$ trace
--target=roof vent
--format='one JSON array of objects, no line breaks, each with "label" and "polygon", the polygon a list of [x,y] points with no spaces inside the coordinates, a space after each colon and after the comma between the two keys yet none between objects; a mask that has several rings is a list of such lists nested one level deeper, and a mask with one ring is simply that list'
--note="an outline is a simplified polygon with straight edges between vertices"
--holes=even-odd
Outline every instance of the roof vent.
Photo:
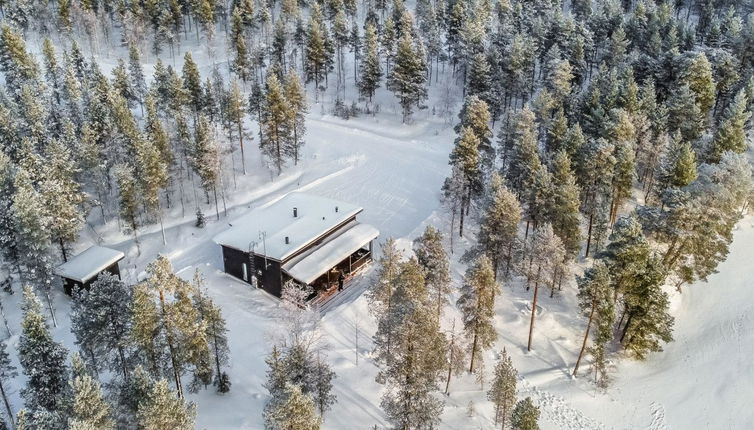
[{"label": "roof vent", "polygon": [[297,209],[295,206],[293,209],[293,216],[294,218],[297,217]]},{"label": "roof vent", "polygon": [[338,206],[335,206],[335,212],[337,213],[339,210]]},{"label": "roof vent", "polygon": [[285,244],[289,244],[289,237],[287,236],[285,236]]}]

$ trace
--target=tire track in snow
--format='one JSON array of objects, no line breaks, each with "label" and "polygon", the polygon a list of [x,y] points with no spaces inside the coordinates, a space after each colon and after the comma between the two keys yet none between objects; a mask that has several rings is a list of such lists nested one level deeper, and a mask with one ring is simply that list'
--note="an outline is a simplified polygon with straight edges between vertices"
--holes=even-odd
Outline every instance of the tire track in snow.
[{"label": "tire track in snow", "polygon": [[519,397],[530,396],[535,404],[540,407],[541,416],[556,425],[560,430],[604,430],[607,428],[602,424],[585,416],[578,410],[569,405],[567,401],[561,397],[540,389],[533,385],[527,380],[522,378],[519,387]]}]

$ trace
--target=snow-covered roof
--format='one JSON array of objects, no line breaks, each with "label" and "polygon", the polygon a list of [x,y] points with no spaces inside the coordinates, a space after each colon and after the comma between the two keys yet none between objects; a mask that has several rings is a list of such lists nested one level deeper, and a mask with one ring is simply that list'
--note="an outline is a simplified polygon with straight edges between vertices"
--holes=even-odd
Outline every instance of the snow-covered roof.
[{"label": "snow-covered roof", "polygon": [[283,269],[293,278],[306,284],[311,283],[330,269],[379,235],[379,231],[373,226],[354,222],[341,229],[338,234],[309,253],[301,258],[297,258],[283,265]]},{"label": "snow-covered roof", "polygon": [[[214,242],[246,252],[252,247],[254,253],[279,261],[283,261],[304,247],[345,222],[350,218],[362,211],[362,207],[323,197],[294,191],[275,201],[254,209],[231,223],[232,227],[220,233],[213,238]],[[294,218],[294,208],[296,208],[296,215]],[[264,231],[264,241],[261,236]]]},{"label": "snow-covered roof", "polygon": [[96,245],[91,247],[57,267],[55,271],[57,275],[83,283],[87,282],[96,276],[106,268],[124,258],[124,253],[120,251]]}]

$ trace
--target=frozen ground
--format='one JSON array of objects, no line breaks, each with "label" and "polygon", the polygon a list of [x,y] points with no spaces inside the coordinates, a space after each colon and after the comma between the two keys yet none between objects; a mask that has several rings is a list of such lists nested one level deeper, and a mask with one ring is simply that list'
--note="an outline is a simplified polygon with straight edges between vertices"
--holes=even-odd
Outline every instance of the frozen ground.
[{"label": "frozen ground", "polygon": [[[439,203],[439,189],[448,171],[447,158],[455,135],[445,121],[425,110],[412,126],[401,125],[390,95],[381,90],[383,113],[344,121],[324,114],[320,105],[311,105],[302,162],[272,179],[255,150],[247,151],[248,177],[237,177],[228,194],[228,217],[215,221],[213,207],[203,206],[209,224],[202,230],[193,227],[193,207],[173,208],[166,222],[168,245],[163,247],[158,226],[143,228],[140,256],[130,238],[119,233],[114,222],[85,231],[76,251],[100,241],[127,253],[122,265],[126,279],[134,282],[158,252],[169,256],[176,271],[188,279],[197,267],[207,276],[211,296],[222,306],[230,331],[232,391],[223,397],[210,390],[189,396],[198,404],[198,429],[260,429],[261,413],[266,398],[264,357],[268,353],[270,336],[277,329],[277,300],[223,274],[219,249],[210,239],[251,208],[298,189],[364,206],[360,220],[375,226],[381,231],[381,241],[392,235],[406,248],[428,223],[448,231],[448,220]],[[575,312],[575,293],[572,286],[553,300],[543,294],[533,353],[525,353],[530,295],[518,286],[506,286],[497,304],[496,323],[500,337],[494,349],[484,356],[489,370],[498,351],[506,347],[520,373],[519,395],[532,397],[542,408],[542,429],[754,429],[754,366],[750,358],[754,353],[754,289],[747,284],[754,274],[754,255],[749,251],[754,235],[751,217],[738,226],[730,257],[708,284],[690,285],[680,297],[673,292],[676,320],[675,341],[643,363],[617,359],[614,384],[606,394],[597,393],[587,380],[588,362],[580,379],[570,377],[585,322]],[[377,371],[370,358],[375,323],[369,315],[363,292],[373,271],[369,271],[323,308],[321,328],[328,358],[338,376],[334,384],[339,403],[326,415],[325,428],[339,429],[387,427],[378,404],[382,387],[373,381]],[[451,395],[446,398],[443,429],[492,428],[492,407],[480,385],[470,376],[451,381]],[[59,292],[54,295],[59,324],[52,334],[74,350],[68,322],[69,300]],[[19,339],[18,294],[2,299],[14,334],[6,342],[14,352]],[[466,267],[455,261],[466,243],[457,240],[453,266],[453,277],[459,280]],[[457,315],[448,309],[444,326],[449,329]],[[22,405],[16,388],[11,402],[17,411]],[[439,86],[434,86],[433,101],[439,100]],[[469,418],[467,412],[470,401],[476,413]],[[113,59],[103,59],[103,69],[107,70]],[[23,376],[17,377],[16,387],[23,386]],[[203,65],[202,51],[194,51]]]}]

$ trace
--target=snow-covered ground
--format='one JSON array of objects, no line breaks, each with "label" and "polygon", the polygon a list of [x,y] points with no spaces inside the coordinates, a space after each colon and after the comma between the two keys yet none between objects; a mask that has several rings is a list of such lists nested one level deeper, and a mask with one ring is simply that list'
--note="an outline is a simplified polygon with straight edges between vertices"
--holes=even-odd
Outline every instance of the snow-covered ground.
[{"label": "snow-covered ground", "polygon": [[[166,219],[167,246],[163,246],[158,225],[141,230],[141,255],[130,238],[118,232],[114,221],[85,231],[77,247],[78,252],[99,241],[127,253],[121,265],[125,279],[135,283],[145,266],[159,253],[169,256],[177,273],[189,280],[197,267],[206,275],[210,294],[222,308],[230,331],[231,366],[228,372],[233,384],[230,394],[219,396],[212,389],[189,395],[198,407],[198,429],[261,429],[262,409],[266,400],[264,359],[269,350],[270,338],[278,325],[278,300],[222,273],[221,249],[210,239],[252,208],[296,189],[360,205],[365,209],[358,219],[381,230],[380,243],[387,237],[397,238],[404,249],[429,223],[448,233],[448,220],[439,200],[441,183],[450,170],[447,161],[455,134],[445,120],[423,110],[413,125],[401,125],[390,94],[380,90],[383,113],[344,121],[325,114],[320,105],[311,105],[302,161],[274,179],[260,161],[255,141],[247,145],[248,177],[238,176],[234,186],[228,181],[228,216],[215,221],[214,208],[202,207],[209,221],[205,230],[193,227],[193,208],[187,208],[182,218],[180,207],[174,207]],[[754,429],[754,363],[754,289],[747,284],[754,275],[754,256],[749,249],[754,240],[753,219],[747,218],[738,225],[730,257],[708,283],[688,286],[682,295],[672,294],[676,318],[675,341],[665,347],[666,352],[651,355],[645,363],[617,359],[613,384],[606,394],[597,393],[587,377],[589,362],[582,366],[582,378],[571,378],[570,373],[578,351],[585,322],[577,313],[573,285],[552,299],[543,294],[532,353],[526,353],[530,293],[515,285],[505,285],[496,307],[497,345],[484,355],[488,373],[499,350],[506,347],[520,373],[519,395],[532,397],[542,410],[542,429]],[[338,402],[326,416],[325,428],[340,429],[387,427],[379,405],[382,386],[373,381],[377,371],[370,357],[375,326],[363,294],[373,273],[370,269],[322,309],[321,328],[327,356],[338,376],[334,383]],[[486,399],[486,390],[471,375],[452,380],[441,427],[453,429],[479,428],[492,429],[492,406]],[[75,349],[68,321],[69,299],[57,291],[55,297],[59,326],[52,331],[56,339]],[[14,335],[7,340],[9,351],[17,348],[19,328],[18,302],[20,294],[2,299]],[[466,268],[456,261],[466,242],[456,241],[452,276],[458,281]],[[193,51],[204,75],[209,69],[205,50]],[[444,327],[449,329],[457,315],[448,307]],[[23,406],[17,388],[11,397],[15,410]],[[432,102],[438,102],[444,84],[434,86]],[[111,68],[113,58],[101,60],[103,71]],[[16,388],[24,385],[23,375],[16,378]],[[468,416],[469,402],[474,404],[475,414]]]}]

